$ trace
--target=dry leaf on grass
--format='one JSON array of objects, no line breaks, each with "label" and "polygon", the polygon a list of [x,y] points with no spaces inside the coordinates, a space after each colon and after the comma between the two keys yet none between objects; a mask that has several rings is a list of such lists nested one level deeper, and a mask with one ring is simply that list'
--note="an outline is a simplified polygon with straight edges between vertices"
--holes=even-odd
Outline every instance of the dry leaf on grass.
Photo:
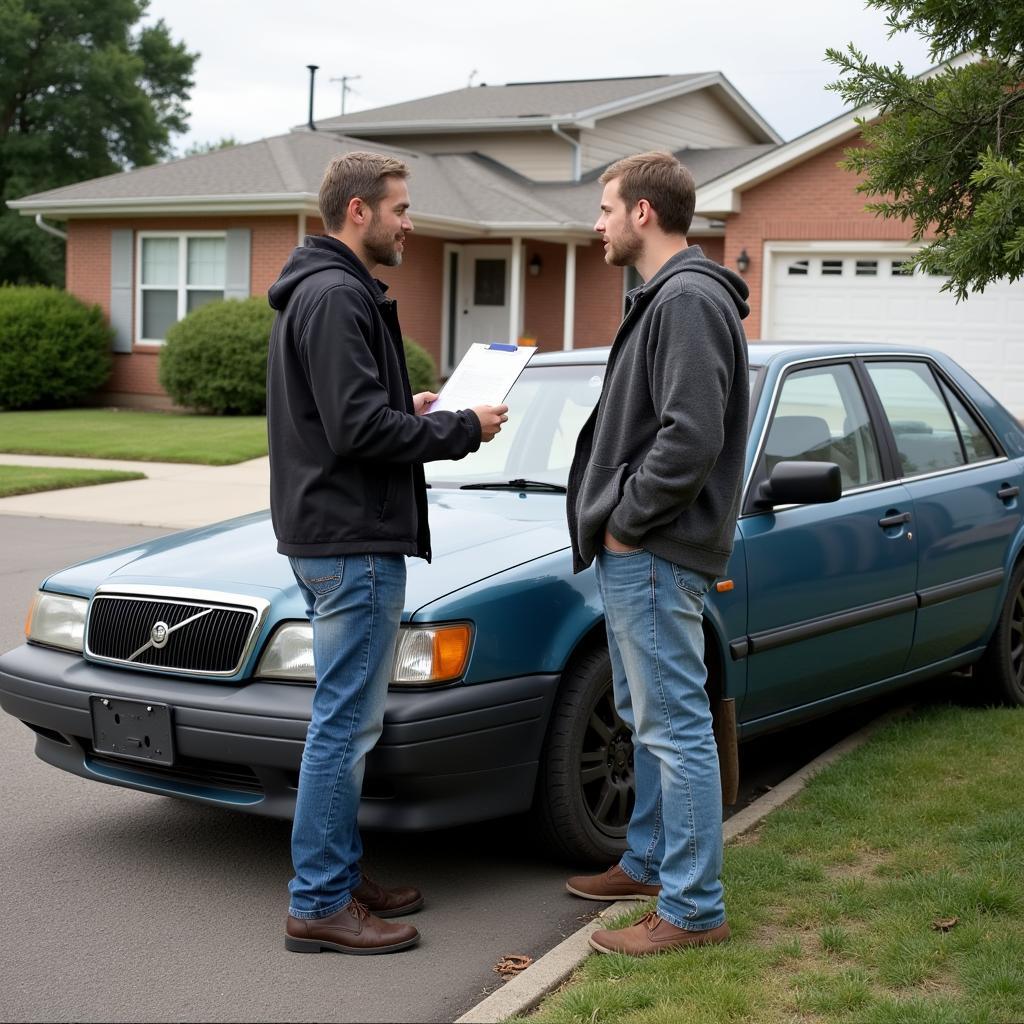
[{"label": "dry leaf on grass", "polygon": [[533,958],[529,956],[510,954],[502,957],[493,968],[495,972],[504,977],[510,977],[523,971],[533,963]]},{"label": "dry leaf on grass", "polygon": [[958,922],[958,917],[951,917],[949,918],[937,919],[932,922],[932,929],[942,932],[949,932]]}]

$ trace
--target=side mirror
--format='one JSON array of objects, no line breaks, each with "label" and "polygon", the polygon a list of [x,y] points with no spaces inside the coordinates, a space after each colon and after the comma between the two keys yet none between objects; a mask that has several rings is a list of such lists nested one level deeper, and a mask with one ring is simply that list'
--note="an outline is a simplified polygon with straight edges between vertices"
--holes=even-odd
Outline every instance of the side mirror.
[{"label": "side mirror", "polygon": [[842,494],[842,482],[840,468],[836,463],[803,461],[782,461],[775,466],[768,479],[760,484],[754,504],[757,509],[770,508],[777,505],[830,503],[838,500]]}]

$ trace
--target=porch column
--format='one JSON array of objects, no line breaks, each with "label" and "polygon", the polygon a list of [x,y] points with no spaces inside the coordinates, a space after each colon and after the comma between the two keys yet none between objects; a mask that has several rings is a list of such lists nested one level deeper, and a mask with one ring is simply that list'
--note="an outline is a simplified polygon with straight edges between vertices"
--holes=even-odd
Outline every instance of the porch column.
[{"label": "porch column", "polygon": [[522,238],[518,236],[512,236],[511,243],[510,292],[509,299],[509,343],[516,343],[521,333],[523,249]]},{"label": "porch column", "polygon": [[566,257],[564,313],[563,328],[563,350],[571,350],[574,346],[574,320],[576,269],[576,242],[570,240],[566,245]]}]

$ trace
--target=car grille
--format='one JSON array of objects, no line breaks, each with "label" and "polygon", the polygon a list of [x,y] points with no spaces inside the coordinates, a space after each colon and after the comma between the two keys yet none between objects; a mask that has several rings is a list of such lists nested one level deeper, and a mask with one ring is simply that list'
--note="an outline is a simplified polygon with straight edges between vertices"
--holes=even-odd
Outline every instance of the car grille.
[{"label": "car grille", "polygon": [[259,618],[256,609],[194,601],[96,594],[89,615],[86,651],[91,658],[165,671],[214,675],[231,675],[239,670]]}]

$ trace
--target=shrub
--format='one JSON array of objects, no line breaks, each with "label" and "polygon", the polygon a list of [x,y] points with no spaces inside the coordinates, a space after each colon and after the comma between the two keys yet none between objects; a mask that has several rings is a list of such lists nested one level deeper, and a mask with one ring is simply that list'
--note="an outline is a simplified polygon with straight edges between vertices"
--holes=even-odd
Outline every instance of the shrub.
[{"label": "shrub", "polygon": [[425,391],[436,391],[438,380],[437,367],[429,353],[421,346],[409,338],[403,338],[405,356],[411,389],[414,394]]},{"label": "shrub", "polygon": [[98,305],[88,306],[62,290],[39,286],[1,286],[0,291],[0,408],[16,409],[69,406],[80,401],[105,383],[111,371],[111,346],[113,334]]},{"label": "shrub", "polygon": [[264,413],[266,405],[266,368],[269,336],[274,315],[263,296],[242,300],[229,300],[207,304],[189,314],[170,328],[160,356],[159,382],[176,403],[195,410],[217,414],[256,415]]}]

